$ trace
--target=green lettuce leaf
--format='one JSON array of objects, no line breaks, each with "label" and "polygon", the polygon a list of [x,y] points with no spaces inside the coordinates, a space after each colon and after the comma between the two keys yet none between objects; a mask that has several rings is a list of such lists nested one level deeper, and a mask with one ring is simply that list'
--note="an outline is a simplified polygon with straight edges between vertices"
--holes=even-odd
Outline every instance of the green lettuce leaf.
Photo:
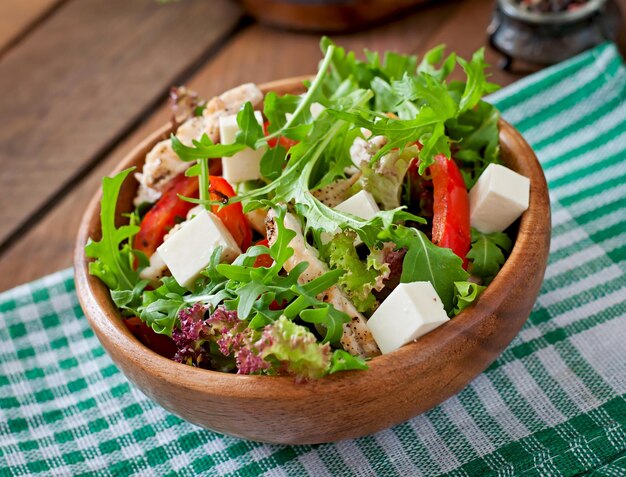
[{"label": "green lettuce leaf", "polygon": [[338,349],[333,352],[331,359],[331,366],[330,364],[329,374],[331,374],[342,371],[353,370],[365,370],[370,369],[363,358],[351,355],[351,354],[343,350]]},{"label": "green lettuce leaf", "polygon": [[364,189],[372,194],[377,203],[381,204],[384,210],[396,209],[402,205],[400,201],[403,183],[410,164],[413,159],[417,157],[419,153],[416,146],[405,148],[402,152],[396,151],[391,151],[374,164],[365,164],[361,166],[362,176],[360,180]]},{"label": "green lettuce leaf", "polygon": [[462,282],[454,282],[455,290],[453,315],[455,316],[474,303],[486,287],[477,284],[472,282],[464,281]]},{"label": "green lettuce leaf", "polygon": [[284,370],[300,379],[314,379],[327,375],[331,362],[331,353],[330,344],[319,344],[316,338],[309,330],[282,316],[264,329],[259,348],[261,357],[267,361],[274,363],[275,368]]},{"label": "green lettuce leaf", "polygon": [[354,245],[355,234],[344,232],[334,236],[322,249],[322,256],[332,269],[342,270],[346,272],[339,278],[338,285],[356,307],[359,312],[371,312],[377,307],[378,303],[372,292],[376,286],[379,276],[387,272],[388,268],[377,269],[373,263],[367,263],[361,260]]}]

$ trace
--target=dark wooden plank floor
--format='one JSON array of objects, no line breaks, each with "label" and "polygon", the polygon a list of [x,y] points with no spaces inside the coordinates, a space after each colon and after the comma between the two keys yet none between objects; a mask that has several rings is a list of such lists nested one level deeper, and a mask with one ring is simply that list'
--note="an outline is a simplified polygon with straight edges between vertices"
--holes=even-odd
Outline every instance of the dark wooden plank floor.
[{"label": "dark wooden plank floor", "polygon": [[39,22],[43,22],[54,10],[66,0],[2,0],[0,7],[1,12],[0,17],[0,56],[14,46],[22,39],[27,37],[30,32],[35,28]]},{"label": "dark wooden plank floor", "polygon": [[[88,200],[98,188],[102,177],[143,138],[170,119],[165,97],[171,83],[184,82],[207,97],[247,81],[259,82],[313,72],[319,60],[319,36],[275,30],[241,18],[239,10],[225,1],[189,0],[163,6],[148,0],[65,0],[64,4],[12,48],[0,61],[0,87],[19,87],[19,98],[0,99],[0,115],[6,130],[0,132],[0,241],[0,291],[71,265],[71,255],[80,216]],[[442,42],[466,57],[484,44],[493,4],[491,0],[437,1],[389,23],[351,35],[334,35],[333,39],[347,48],[380,50],[390,49],[418,54]],[[106,40],[95,40],[92,30],[117,21],[125,26],[107,32]],[[523,76],[493,69],[493,79],[505,86]],[[124,31],[142,15],[146,16],[139,31]],[[88,17],[98,24],[90,29],[73,25]],[[58,48],[71,50],[75,58],[59,58]],[[626,34],[623,30],[619,40],[622,51],[626,50]],[[93,63],[93,52],[100,48],[105,55]],[[498,59],[491,51],[486,57],[493,65]],[[71,47],[77,38],[84,43],[82,48]],[[43,104],[28,106],[28,97]],[[106,8],[118,2],[116,13]],[[65,68],[79,69],[83,74],[71,73]],[[61,32],[63,28],[73,37],[71,41]],[[619,1],[626,12],[626,0]]]}]

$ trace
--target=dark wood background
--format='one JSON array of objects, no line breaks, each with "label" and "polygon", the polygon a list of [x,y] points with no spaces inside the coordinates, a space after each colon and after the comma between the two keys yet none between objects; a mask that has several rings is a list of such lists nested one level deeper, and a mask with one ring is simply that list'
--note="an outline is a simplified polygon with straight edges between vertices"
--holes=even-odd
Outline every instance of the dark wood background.
[{"label": "dark wood background", "polygon": [[[245,16],[236,3],[226,0],[184,0],[163,5],[153,0],[1,0],[0,5],[0,235],[0,291],[71,265],[71,254],[80,217],[88,201],[99,186],[101,180],[127,152],[143,138],[170,118],[166,100],[170,85],[185,83],[207,97],[247,81],[260,82],[314,72],[320,58],[319,35],[290,32],[268,28]],[[379,50],[392,49],[405,53],[421,53],[442,42],[465,57],[484,44],[493,6],[492,0],[435,0],[384,24],[357,33],[333,35],[333,39],[346,48]],[[493,68],[493,80],[505,86],[528,72],[506,73]],[[626,33],[623,28],[618,42],[623,53],[626,49]],[[487,59],[496,65],[498,57],[489,50]],[[626,13],[626,0],[619,1]]]}]

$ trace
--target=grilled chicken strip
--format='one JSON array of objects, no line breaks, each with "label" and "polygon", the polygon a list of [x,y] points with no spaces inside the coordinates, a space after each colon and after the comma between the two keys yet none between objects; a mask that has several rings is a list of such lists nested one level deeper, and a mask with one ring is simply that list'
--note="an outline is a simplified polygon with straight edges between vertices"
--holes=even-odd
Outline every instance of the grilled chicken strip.
[{"label": "grilled chicken strip", "polygon": [[338,180],[321,188],[311,191],[312,195],[325,205],[331,208],[335,207],[344,201],[350,196],[349,192],[351,187],[357,182],[362,173],[358,172],[349,178]]},{"label": "grilled chicken strip", "polygon": [[[351,354],[363,357],[371,357],[381,354],[366,324],[366,319],[354,306],[338,287],[335,285],[318,296],[319,299],[332,305],[337,309],[347,314],[352,320],[344,325],[343,334],[341,341],[343,348]],[[291,241],[289,245],[294,250],[294,254],[286,262],[284,267],[287,272],[291,271],[297,264],[306,261],[309,265],[299,278],[299,283],[306,283],[320,276],[328,271],[326,264],[321,261],[316,250],[307,244],[298,221],[292,214],[286,213],[284,220],[285,227],[296,232],[296,236]],[[271,246],[276,241],[278,232],[276,221],[276,214],[270,209],[266,219],[267,237]]]},{"label": "grilled chicken strip", "polygon": [[[176,134],[183,144],[191,146],[194,139],[199,140],[205,132],[214,143],[219,142],[219,117],[227,115],[236,114],[245,102],[250,101],[255,108],[263,101],[263,94],[254,83],[247,83],[225,92],[221,95],[210,100],[201,116],[189,118],[178,127]],[[155,202],[160,196],[167,183],[174,177],[188,168],[192,164],[181,161],[171,147],[171,141],[167,139],[156,144],[152,150],[147,154],[142,173],[134,174],[139,183],[138,193],[134,200],[134,206],[139,205],[144,202]]]}]

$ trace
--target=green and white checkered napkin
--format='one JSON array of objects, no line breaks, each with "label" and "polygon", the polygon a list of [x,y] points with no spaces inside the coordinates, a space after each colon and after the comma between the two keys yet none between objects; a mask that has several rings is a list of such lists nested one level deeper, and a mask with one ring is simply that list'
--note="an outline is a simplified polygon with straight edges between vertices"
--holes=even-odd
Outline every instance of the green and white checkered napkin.
[{"label": "green and white checkered napkin", "polygon": [[550,260],[541,294],[527,325],[500,358],[462,392],[426,414],[372,436],[334,444],[291,447],[250,442],[199,429],[166,412],[129,384],[104,352],[84,318],[75,295],[71,271],[64,271],[0,295],[0,475],[39,473],[55,475],[101,474],[106,475],[367,475],[507,475],[568,476],[595,471],[595,475],[626,475],[626,72],[615,46],[607,44],[510,86],[491,97],[509,121],[516,125],[536,149],[550,184],[553,212],[553,233]]}]

